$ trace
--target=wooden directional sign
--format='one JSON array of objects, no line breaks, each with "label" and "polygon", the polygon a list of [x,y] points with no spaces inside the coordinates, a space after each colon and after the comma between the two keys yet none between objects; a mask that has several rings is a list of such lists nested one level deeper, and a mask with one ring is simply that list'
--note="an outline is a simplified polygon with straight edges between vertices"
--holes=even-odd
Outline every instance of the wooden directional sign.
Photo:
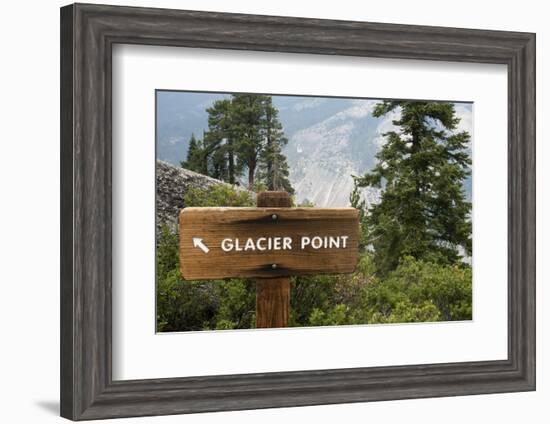
[{"label": "wooden directional sign", "polygon": [[337,208],[333,209],[313,208],[204,208],[186,208],[181,211],[179,219],[180,249],[180,263],[182,274],[185,279],[217,279],[233,277],[261,277],[265,278],[315,273],[348,273],[354,271],[358,257],[358,228],[359,224],[358,211],[353,208]]}]

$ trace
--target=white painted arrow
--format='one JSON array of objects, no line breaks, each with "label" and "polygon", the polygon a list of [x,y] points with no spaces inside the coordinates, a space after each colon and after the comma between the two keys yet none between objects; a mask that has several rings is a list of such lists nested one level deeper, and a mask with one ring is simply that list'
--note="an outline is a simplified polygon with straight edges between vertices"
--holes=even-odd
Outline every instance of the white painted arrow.
[{"label": "white painted arrow", "polygon": [[209,251],[209,248],[203,243],[202,238],[193,237],[193,247],[197,247],[200,248],[206,255]]}]

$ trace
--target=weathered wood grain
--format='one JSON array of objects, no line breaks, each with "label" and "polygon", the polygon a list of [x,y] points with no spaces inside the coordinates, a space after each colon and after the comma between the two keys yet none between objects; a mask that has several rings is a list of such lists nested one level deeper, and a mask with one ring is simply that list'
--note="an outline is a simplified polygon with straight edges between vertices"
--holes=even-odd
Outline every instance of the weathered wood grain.
[{"label": "weathered wood grain", "polygon": [[258,207],[291,207],[292,201],[291,197],[287,192],[281,191],[264,191],[257,194],[256,205]]},{"label": "weathered wood grain", "polygon": [[278,328],[287,327],[290,313],[290,277],[281,277],[279,278],[261,278],[256,280],[256,328]]},{"label": "weathered wood grain", "polygon": [[[184,208],[180,214],[179,221],[180,247],[180,263],[182,274],[185,279],[210,279],[236,277],[272,277],[319,273],[350,273],[355,269],[358,256],[358,211],[352,208],[338,208],[334,209],[314,208]],[[245,243],[249,238],[255,242],[262,237],[261,250],[257,248],[246,250]],[[194,239],[200,239],[209,249],[208,253],[195,246]],[[290,248],[284,249],[283,238],[291,238]],[[335,238],[338,238],[340,248],[335,247]],[[229,251],[224,251],[224,247],[234,247]],[[277,239],[279,243],[279,250],[275,250]],[[321,236],[322,245],[318,249],[319,241]],[[328,242],[333,237],[332,248]],[[269,244],[270,238],[272,246],[270,251]],[[309,244],[302,247],[309,240]]]},{"label": "weathered wood grain", "polygon": [[[278,278],[261,278],[256,280],[256,328],[276,328],[287,327],[290,313],[290,277],[280,277]],[[291,207],[292,201],[291,197],[288,193],[281,191],[267,191],[265,192],[260,192],[257,197],[257,207],[272,207],[287,208]]]}]

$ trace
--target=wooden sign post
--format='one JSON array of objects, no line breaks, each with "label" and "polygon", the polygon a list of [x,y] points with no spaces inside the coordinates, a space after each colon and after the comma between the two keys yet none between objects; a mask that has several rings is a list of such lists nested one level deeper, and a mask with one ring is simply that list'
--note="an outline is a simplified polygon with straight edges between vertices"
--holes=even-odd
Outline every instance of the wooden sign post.
[{"label": "wooden sign post", "polygon": [[256,328],[287,327],[290,307],[290,276],[295,275],[323,273],[350,273],[355,269],[358,257],[358,234],[359,220],[358,211],[353,208],[292,208],[290,196],[284,192],[266,192],[257,194],[257,208],[234,208],[216,207],[186,208],[181,211],[179,219],[180,251],[180,267],[183,278],[189,280],[234,278],[256,278]]},{"label": "wooden sign post", "polygon": [[[288,323],[290,307],[290,277],[274,277],[272,278],[262,278],[256,280],[256,328],[272,328],[287,327]],[[260,192],[257,197],[257,207],[268,207],[287,208],[291,207],[291,198],[289,194],[285,192]]]}]

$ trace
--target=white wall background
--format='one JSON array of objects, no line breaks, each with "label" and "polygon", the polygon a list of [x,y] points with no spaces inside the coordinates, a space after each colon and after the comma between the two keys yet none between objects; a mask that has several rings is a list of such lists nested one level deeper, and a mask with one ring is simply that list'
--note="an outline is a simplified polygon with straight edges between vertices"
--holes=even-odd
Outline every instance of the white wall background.
[{"label": "white wall background", "polygon": [[[49,0],[39,1],[11,2],[3,5],[1,32],[2,53],[0,103],[0,183],[2,198],[0,213],[0,384],[0,422],[46,423],[63,421],[58,416],[59,334],[59,252],[59,8],[64,2]],[[108,1],[115,4],[337,19],[537,32],[538,212],[537,326],[538,346],[538,391],[533,393],[493,395],[252,411],[136,419],[122,422],[254,423],[305,422],[366,422],[448,423],[485,422],[514,423],[520,422],[545,423],[550,419],[550,357],[546,348],[550,335],[547,329],[550,317],[544,306],[550,304],[549,292],[543,285],[550,275],[550,262],[545,258],[550,238],[549,227],[543,220],[550,206],[550,191],[544,188],[550,179],[550,149],[544,145],[543,118],[550,99],[550,92],[545,81],[545,66],[550,54],[548,46],[550,14],[541,0],[483,2],[468,0],[443,5],[441,1],[416,0],[395,0],[391,2],[346,0],[331,2],[283,0],[260,2],[252,0],[188,0],[134,1]]]}]

